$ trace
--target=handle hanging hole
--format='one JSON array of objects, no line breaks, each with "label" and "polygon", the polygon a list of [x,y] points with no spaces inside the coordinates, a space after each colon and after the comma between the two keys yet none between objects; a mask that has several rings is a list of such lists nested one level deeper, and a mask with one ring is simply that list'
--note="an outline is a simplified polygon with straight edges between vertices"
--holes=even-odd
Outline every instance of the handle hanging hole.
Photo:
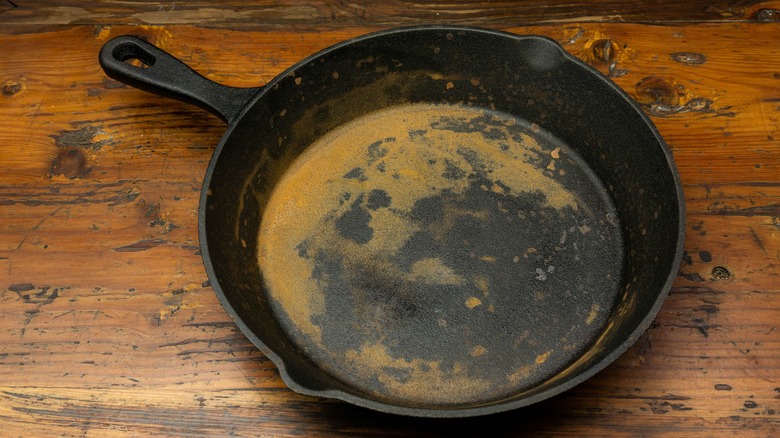
[{"label": "handle hanging hole", "polygon": [[122,61],[124,62],[135,67],[141,68],[145,69],[150,67],[150,65],[138,58],[131,58],[133,57],[125,59]]},{"label": "handle hanging hole", "polygon": [[140,46],[132,42],[124,42],[124,43],[117,45],[112,52],[112,56],[119,61],[124,62],[135,67],[146,69],[154,65],[156,58],[149,52]]}]

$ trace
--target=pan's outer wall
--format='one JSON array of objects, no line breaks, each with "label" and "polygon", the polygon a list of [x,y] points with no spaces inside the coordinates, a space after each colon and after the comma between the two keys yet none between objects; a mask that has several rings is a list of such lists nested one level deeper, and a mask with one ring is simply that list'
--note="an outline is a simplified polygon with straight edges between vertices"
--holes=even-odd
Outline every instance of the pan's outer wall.
[{"label": "pan's outer wall", "polygon": [[[278,76],[245,108],[243,116],[229,128],[215,152],[205,178],[200,209],[200,241],[209,278],[221,302],[243,332],[276,363],[287,385],[299,393],[336,398],[384,412],[428,417],[460,417],[489,414],[532,404],[561,392],[587,379],[617,358],[646,330],[665,298],[680,262],[684,237],[684,204],[680,182],[672,157],[654,126],[630,98],[600,73],[567,54],[558,44],[543,37],[517,35],[472,28],[424,28],[399,29],[376,33],[345,42],[310,57]],[[271,312],[256,259],[257,233],[264,205],[287,166],[314,140],[353,118],[390,105],[420,102],[464,104],[493,108],[534,121],[575,149],[589,164],[607,188],[619,213],[627,254],[623,279],[625,291],[604,333],[581,358],[547,382],[508,399],[486,405],[436,409],[391,405],[360,393],[323,373],[287,339]],[[456,81],[478,82],[485,92],[471,93]],[[447,81],[455,81],[454,87],[443,86]]]}]

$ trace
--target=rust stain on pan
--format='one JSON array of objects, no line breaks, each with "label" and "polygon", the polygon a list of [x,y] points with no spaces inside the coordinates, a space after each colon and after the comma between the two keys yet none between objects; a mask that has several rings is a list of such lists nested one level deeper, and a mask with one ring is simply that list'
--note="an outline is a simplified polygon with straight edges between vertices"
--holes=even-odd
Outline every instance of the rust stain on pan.
[{"label": "rust stain on pan", "polygon": [[[493,111],[453,105],[414,104],[392,107],[354,120],[322,137],[291,164],[277,184],[266,205],[258,237],[258,261],[275,312],[295,343],[326,371],[367,394],[412,405],[449,406],[488,402],[532,386],[570,363],[598,335],[617,296],[622,262],[622,242],[618,225],[605,219],[614,210],[596,178],[568,147],[523,120]],[[549,170],[550,156],[564,173]]]}]

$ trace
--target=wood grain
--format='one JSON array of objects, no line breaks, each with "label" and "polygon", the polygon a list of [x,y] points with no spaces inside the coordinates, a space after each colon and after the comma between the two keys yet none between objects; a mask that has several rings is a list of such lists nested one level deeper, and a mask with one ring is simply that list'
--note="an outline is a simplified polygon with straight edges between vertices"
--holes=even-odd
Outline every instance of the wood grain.
[{"label": "wood grain", "polygon": [[361,0],[347,2],[332,0],[266,0],[262,1],[236,0],[215,2],[202,0],[185,2],[159,1],[121,1],[109,0],[87,1],[50,0],[45,2],[24,0],[3,0],[0,4],[0,24],[26,24],[41,25],[64,24],[138,24],[159,25],[182,24],[234,28],[238,26],[265,27],[304,26],[341,27],[346,25],[359,26],[388,26],[441,23],[481,25],[491,24],[503,27],[545,23],[596,22],[765,21],[780,21],[780,2],[773,0],[710,1],[698,0],[683,2],[668,0],[657,1],[571,0],[563,2],[497,1],[465,2],[461,1],[415,1],[393,0],[389,1]]},{"label": "wood grain", "polygon": [[[255,86],[266,82],[303,57],[383,23],[376,17],[360,27],[344,26],[304,30],[232,28],[225,18],[216,27],[97,25],[28,27],[53,15],[64,22],[129,21],[127,8],[156,9],[162,3],[71,2],[89,13],[69,21],[51,8],[66,7],[49,1],[29,16],[0,14],[27,25],[0,26],[0,116],[5,123],[0,135],[0,419],[6,436],[78,435],[83,436],[222,436],[231,434],[257,436],[421,436],[463,434],[602,436],[777,436],[780,420],[780,192],[780,58],[778,25],[732,22],[667,26],[585,22],[510,28],[513,32],[543,34],[562,42],[567,50],[593,64],[644,105],[673,151],[686,191],[688,228],[685,259],[675,286],[653,325],[624,356],[595,377],[561,396],[516,412],[476,419],[438,421],[392,417],[335,402],[296,395],[284,387],[273,364],[241,335],[220,306],[208,283],[197,246],[198,191],[210,156],[224,129],[222,122],[196,108],[126,87],[104,77],[96,61],[97,51],[108,38],[125,33],[142,34],[213,79],[233,86]],[[504,28],[519,23],[491,2],[484,23]],[[223,2],[219,7],[239,8],[239,2]],[[193,11],[206,4],[192,2]]]}]

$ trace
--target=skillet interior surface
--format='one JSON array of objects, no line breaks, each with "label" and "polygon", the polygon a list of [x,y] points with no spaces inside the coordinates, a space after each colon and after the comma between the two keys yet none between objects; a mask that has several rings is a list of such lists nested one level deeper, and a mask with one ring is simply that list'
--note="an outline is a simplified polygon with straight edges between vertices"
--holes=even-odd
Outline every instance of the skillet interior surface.
[{"label": "skillet interior surface", "polygon": [[556,394],[591,376],[622,353],[649,324],[667,292],[680,257],[682,215],[679,182],[667,150],[649,121],[616,86],[545,38],[512,36],[498,32],[453,28],[397,31],[351,41],[306,60],[272,82],[222,139],[207,174],[201,208],[201,246],[214,290],[245,334],[274,360],[287,384],[298,392],[335,397],[383,411],[426,416],[468,416],[516,408]]},{"label": "skillet interior surface", "polygon": [[356,119],[323,136],[292,164],[276,187],[264,211],[258,241],[258,260],[274,312],[288,336],[328,373],[384,400],[421,405],[460,405],[490,402],[539,384],[579,356],[601,331],[620,291],[623,252],[617,214],[598,179],[574,151],[530,123],[503,113],[468,106],[417,104],[383,109]]}]

